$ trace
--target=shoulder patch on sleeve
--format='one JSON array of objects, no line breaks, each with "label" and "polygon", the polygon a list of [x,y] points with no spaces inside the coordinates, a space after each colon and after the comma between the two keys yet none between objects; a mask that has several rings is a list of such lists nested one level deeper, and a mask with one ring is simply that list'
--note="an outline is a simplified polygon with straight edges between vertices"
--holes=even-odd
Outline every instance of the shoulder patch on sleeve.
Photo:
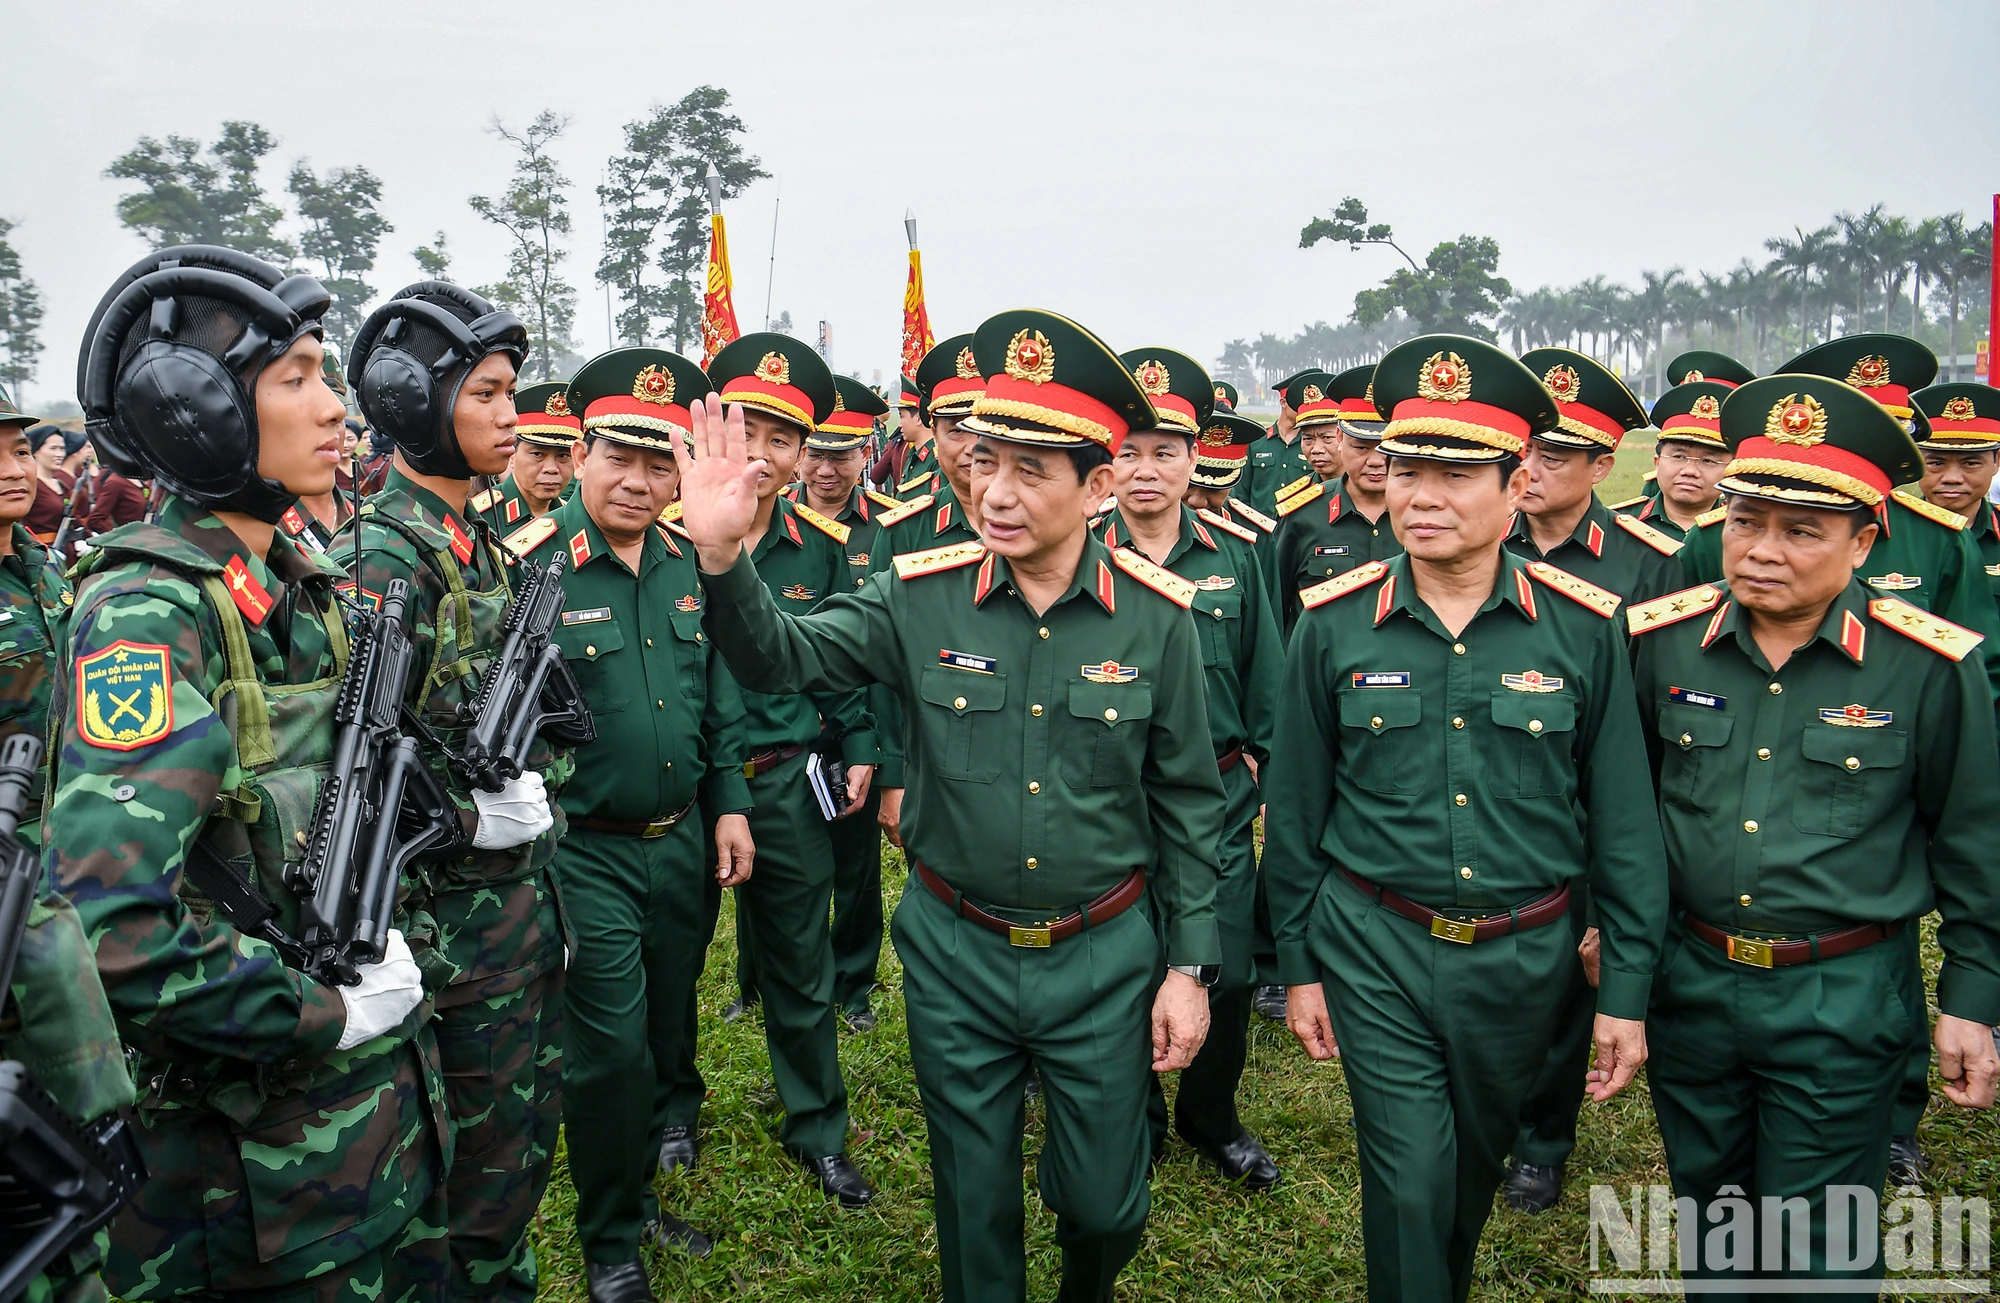
[{"label": "shoulder patch on sleeve", "polygon": [[1532,576],[1547,586],[1569,597],[1578,603],[1606,618],[1612,617],[1623,600],[1618,595],[1588,582],[1562,569],[1541,561],[1528,562],[1526,568]]},{"label": "shoulder patch on sleeve", "polygon": [[495,490],[490,489],[482,491],[471,498],[468,505],[476,512],[484,512],[492,506],[496,496]]},{"label": "shoulder patch on sleeve", "polygon": [[1700,527],[1705,527],[1716,524],[1727,518],[1727,506],[1718,506],[1695,517],[1695,526]]},{"label": "shoulder patch on sleeve", "polygon": [[1276,503],[1275,509],[1279,517],[1284,517],[1322,496],[1324,492],[1324,484],[1314,484],[1294,493],[1289,497],[1283,498]]},{"label": "shoulder patch on sleeve", "polygon": [[537,518],[509,535],[502,542],[502,547],[516,559],[524,557],[551,537],[556,532],[557,524],[552,513]]},{"label": "shoulder patch on sleeve", "polygon": [[878,506],[886,510],[893,511],[902,505],[901,501],[885,493],[870,489],[864,491],[864,495]]},{"label": "shoulder patch on sleeve", "polygon": [[166,645],[132,643],[123,640],[77,659],[74,669],[79,734],[92,746],[115,751],[133,751],[164,739],[173,731],[173,716],[170,651]]},{"label": "shoulder patch on sleeve", "polygon": [[1379,580],[1388,573],[1389,566],[1383,561],[1372,561],[1363,565],[1301,590],[1298,598],[1303,608],[1312,609],[1335,599],[1360,590]]},{"label": "shoulder patch on sleeve", "polygon": [[878,519],[877,524],[884,528],[888,528],[916,515],[931,506],[935,499],[935,494],[923,494],[884,512]]},{"label": "shoulder patch on sleeve", "polygon": [[1626,610],[1628,631],[1634,635],[1673,624],[1711,610],[1721,601],[1721,590],[1714,585],[1704,584],[1629,606]]},{"label": "shoulder patch on sleeve", "polygon": [[1239,500],[1232,497],[1227,500],[1227,505],[1266,534],[1273,532],[1277,525],[1276,520],[1260,512]]},{"label": "shoulder patch on sleeve", "polygon": [[1248,543],[1255,544],[1259,539],[1255,531],[1207,508],[1200,508],[1196,513],[1198,517],[1212,527],[1220,529]]},{"label": "shoulder patch on sleeve", "polygon": [[1914,513],[1956,531],[1963,531],[1969,525],[1969,518],[1965,516],[1929,502],[1900,488],[1893,491],[1892,495],[1897,502]]},{"label": "shoulder patch on sleeve", "polygon": [[792,512],[798,517],[844,545],[848,540],[851,532],[850,527],[827,517],[800,502],[793,502]]},{"label": "shoulder patch on sleeve", "polygon": [[1631,516],[1614,513],[1614,521],[1627,532],[1666,556],[1676,555],[1684,545],[1662,531]]},{"label": "shoulder patch on sleeve", "polygon": [[1613,504],[1609,504],[1609,509],[1615,512],[1624,511],[1631,508],[1642,507],[1651,499],[1646,495],[1641,495]]},{"label": "shoulder patch on sleeve", "polygon": [[1882,597],[1870,601],[1868,609],[1871,616],[1885,626],[1955,661],[1960,661],[1983,642],[1983,635],[1930,613],[1900,598]]},{"label": "shoulder patch on sleeve", "polygon": [[1139,582],[1184,608],[1190,607],[1196,589],[1194,583],[1160,566],[1129,548],[1115,549],[1112,555],[1119,568]]},{"label": "shoulder patch on sleeve", "polygon": [[894,567],[899,578],[905,580],[963,567],[981,559],[985,552],[984,544],[976,542],[967,542],[928,550],[899,555],[894,558]]},{"label": "shoulder patch on sleeve", "polygon": [[668,524],[680,521],[683,513],[683,503],[678,500],[662,509],[657,518],[659,523]]}]

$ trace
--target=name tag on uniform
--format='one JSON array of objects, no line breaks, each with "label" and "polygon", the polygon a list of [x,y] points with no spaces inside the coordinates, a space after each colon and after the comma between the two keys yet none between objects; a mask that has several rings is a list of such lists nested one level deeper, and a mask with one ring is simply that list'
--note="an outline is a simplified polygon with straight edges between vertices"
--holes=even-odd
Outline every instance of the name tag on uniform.
[{"label": "name tag on uniform", "polygon": [[11,622],[14,618],[13,611],[0,610],[0,624]]},{"label": "name tag on uniform", "polygon": [[1692,690],[1676,686],[1670,686],[1668,690],[1669,700],[1673,703],[1707,708],[1720,711],[1726,709],[1726,698],[1719,695]]},{"label": "name tag on uniform", "polygon": [[994,674],[997,662],[997,658],[942,649],[939,654],[941,665],[984,674]]},{"label": "name tag on uniform", "polygon": [[1411,686],[1411,672],[1353,672],[1352,677],[1352,686],[1356,688],[1406,688]]},{"label": "name tag on uniform", "polygon": [[1350,550],[1348,545],[1332,545],[1330,546],[1315,546],[1314,551],[1314,557],[1335,556],[1347,556]]},{"label": "name tag on uniform", "polygon": [[567,626],[609,620],[612,615],[608,607],[598,607],[561,612],[561,624]]}]

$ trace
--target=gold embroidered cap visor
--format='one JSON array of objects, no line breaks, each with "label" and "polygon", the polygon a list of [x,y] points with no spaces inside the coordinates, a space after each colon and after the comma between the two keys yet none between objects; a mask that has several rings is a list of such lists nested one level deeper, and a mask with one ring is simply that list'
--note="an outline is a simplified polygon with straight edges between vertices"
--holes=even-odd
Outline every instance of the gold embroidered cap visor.
[{"label": "gold embroidered cap visor", "polygon": [[1439,334],[1418,337],[1394,347],[1376,365],[1372,389],[1377,410],[1389,414],[1380,448],[1385,455],[1464,464],[1493,462],[1523,453],[1528,439],[1558,428],[1559,414],[1554,400],[1537,375],[1510,354],[1485,341],[1463,336]]},{"label": "gold embroidered cap visor", "polygon": [[1207,488],[1228,488],[1238,483],[1247,465],[1250,444],[1266,434],[1265,427],[1253,420],[1225,410],[1217,410],[1205,421],[1194,442],[1195,464],[1191,473],[1191,482]]},{"label": "gold embroidered cap visor", "polygon": [[692,361],[665,350],[648,347],[623,347],[606,352],[587,362],[569,382],[566,392],[567,406],[580,423],[582,438],[602,438],[616,443],[679,455],[681,442],[690,432],[689,404],[713,392],[707,375]]},{"label": "gold embroidered cap visor", "polygon": [[563,382],[542,382],[518,388],[515,395],[517,418],[515,433],[518,441],[545,448],[568,448],[583,435],[581,422],[570,410],[567,403],[567,385]]},{"label": "gold embroidered cap visor", "polygon": [[1708,381],[1688,381],[1670,388],[1656,400],[1650,415],[1651,423],[1659,429],[1658,442],[1684,442],[1717,449],[1727,449],[1721,434],[1721,407],[1736,386],[1722,382]]},{"label": "gold embroidered cap visor", "polygon": [[826,452],[842,452],[861,447],[873,433],[874,421],[888,413],[888,405],[879,395],[855,378],[835,375],[836,396],[834,412],[806,437],[806,447]]},{"label": "gold embroidered cap visor", "polygon": [[1901,422],[1863,392],[1838,380],[1808,375],[1775,375],[1748,382],[1732,391],[1721,407],[1721,433],[1733,456],[1719,487],[1723,492],[1833,509],[1879,506],[1894,486],[1921,478],[1921,457]]},{"label": "gold embroidered cap visor", "polygon": [[1540,440],[1562,447],[1616,449],[1627,432],[1647,426],[1646,410],[1616,375],[1590,356],[1562,347],[1533,348],[1521,357],[1522,364],[1539,377],[1556,402],[1559,414],[1558,428],[1536,436]]},{"label": "gold embroidered cap visor", "polygon": [[1160,422],[1149,398],[1112,349],[1086,328],[1057,314],[1035,309],[1017,309],[992,316],[976,330],[974,348],[979,369],[986,374],[986,387],[962,426],[981,436],[1037,445],[1070,446],[1093,442],[1115,454],[1127,433],[1154,430]]},{"label": "gold embroidered cap visor", "polygon": [[1215,410],[1215,388],[1203,367],[1191,357],[1176,350],[1153,347],[1122,353],[1120,359],[1145,391],[1155,410],[1161,431],[1173,430],[1192,435],[1201,429]]},{"label": "gold embroidered cap visor", "polygon": [[[1928,347],[1909,337],[1880,333],[1844,336],[1814,347],[1779,366],[1776,373],[1813,375],[1841,381],[1862,391],[1902,421],[1911,422],[1918,416],[1911,402],[1911,393],[1932,384],[1938,369],[1937,357]],[[1925,437],[1925,432],[1908,423],[1904,428],[1916,437]]]},{"label": "gold embroidered cap visor", "polygon": [[1925,388],[1912,395],[1913,407],[1928,420],[1929,436],[1918,439],[1918,446],[1926,451],[1967,453],[2000,449],[2000,388],[1971,382],[1950,382]]},{"label": "gold embroidered cap visor", "polygon": [[969,413],[975,400],[985,391],[985,377],[973,349],[974,334],[965,333],[948,338],[933,346],[920,361],[914,377],[918,392],[920,413],[927,424],[936,416],[963,417]]},{"label": "gold embroidered cap visor", "polygon": [[833,413],[836,395],[833,375],[819,354],[803,342],[775,332],[760,332],[742,336],[719,351],[707,368],[708,379],[725,404],[742,404],[813,431]]}]

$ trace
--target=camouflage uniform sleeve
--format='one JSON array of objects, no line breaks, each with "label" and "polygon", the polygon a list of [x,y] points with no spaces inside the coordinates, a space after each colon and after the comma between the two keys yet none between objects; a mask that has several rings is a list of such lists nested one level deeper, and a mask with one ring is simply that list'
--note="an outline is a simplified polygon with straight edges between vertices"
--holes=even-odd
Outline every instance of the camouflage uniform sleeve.
[{"label": "camouflage uniform sleeve", "polygon": [[[45,867],[50,881],[72,904],[93,946],[102,983],[127,1041],[166,1059],[189,1047],[204,1055],[257,1062],[324,1058],[344,1030],[345,1006],[337,992],[287,967],[270,943],[240,933],[219,916],[198,919],[180,899],[184,855],[203,828],[234,755],[232,736],[210,702],[213,675],[198,624],[201,599],[182,579],[155,579],[105,596],[76,618],[68,679],[71,691],[58,741],[59,774],[44,827]],[[103,673],[122,655],[132,667],[112,682]]]},{"label": "camouflage uniform sleeve", "polygon": [[20,1061],[43,1089],[76,1120],[86,1124],[136,1101],[116,1025],[96,967],[94,955],[73,907],[51,890],[30,907],[10,988],[21,1017],[17,1031],[0,1042],[5,1057]]}]

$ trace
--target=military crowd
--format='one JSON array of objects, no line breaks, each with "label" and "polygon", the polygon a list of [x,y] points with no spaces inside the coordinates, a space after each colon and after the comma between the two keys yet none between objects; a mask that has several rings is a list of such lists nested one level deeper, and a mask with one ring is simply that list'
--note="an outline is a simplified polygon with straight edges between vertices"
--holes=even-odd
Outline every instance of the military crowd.
[{"label": "military crowd", "polygon": [[[1028,1098],[1041,1098],[1040,1196],[1056,1217],[1064,1299],[1106,1299],[1145,1232],[1152,1169],[1176,1133],[1226,1181],[1263,1190],[1282,1173],[1236,1112],[1252,1012],[1283,1019],[1312,1059],[1341,1058],[1353,1108],[1371,1299],[1466,1299],[1494,1194],[1533,1214],[1561,1199],[1579,1112],[1646,1076],[1675,1191],[1702,1212],[1724,1194],[1803,1200],[1811,1212],[1804,1260],[1782,1258],[1768,1224],[1740,1262],[1685,1264],[1687,1275],[1829,1277],[1827,1187],[1922,1184],[1918,1131],[1936,1071],[1951,1105],[1992,1106],[2000,1009],[2000,529],[1987,498],[2000,448],[2000,390],[1942,383],[1924,346],[1889,334],[1832,339],[1761,378],[1720,353],[1684,354],[1651,411],[1592,357],[1435,334],[1401,343],[1371,366],[1290,377],[1269,431],[1182,351],[1118,351],[1064,316],[1016,309],[934,347],[890,402],[784,334],[744,335],[701,366],[660,348],[613,348],[561,383],[519,384],[528,334],[515,315],[443,281],[410,285],[368,318],[341,373],[324,364],[321,286],[219,247],[150,254],[112,284],[85,333],[77,384],[96,456],[149,493],[143,518],[96,534],[66,570],[25,525],[38,479],[26,416],[0,405],[0,734],[46,738],[49,758],[22,836],[42,868],[0,1027],[0,1050],[83,1129],[122,1119],[145,1170],[114,1220],[41,1262],[31,1300],[533,1298],[539,1273],[526,1237],[563,1130],[591,1299],[650,1300],[642,1249],[708,1254],[704,1232],[660,1204],[658,1177],[700,1162],[703,1097],[696,994],[726,891],[735,893],[737,995],[726,1016],[759,1008],[787,1153],[831,1201],[861,1209],[876,1191],[855,1161],[838,1038],[875,1029],[884,839],[902,848],[909,879],[889,926],[928,1137],[944,1298],[1024,1298],[1022,1147]],[[308,854],[364,644],[401,612],[412,657],[390,703],[444,831],[399,872],[387,941],[351,972],[312,963],[298,941],[322,914]],[[546,730],[505,780],[477,781],[467,736],[522,625],[516,595],[544,575],[561,583],[550,645],[589,710],[581,733]],[[1658,438],[1646,494],[1609,507],[1596,496],[1624,436],[1652,426]],[[381,454],[348,471],[350,393]],[[1918,924],[1934,913],[1943,966],[1927,991]],[[0,1194],[33,1208],[33,1175],[0,1159]],[[374,817],[404,829],[416,796]]]}]

